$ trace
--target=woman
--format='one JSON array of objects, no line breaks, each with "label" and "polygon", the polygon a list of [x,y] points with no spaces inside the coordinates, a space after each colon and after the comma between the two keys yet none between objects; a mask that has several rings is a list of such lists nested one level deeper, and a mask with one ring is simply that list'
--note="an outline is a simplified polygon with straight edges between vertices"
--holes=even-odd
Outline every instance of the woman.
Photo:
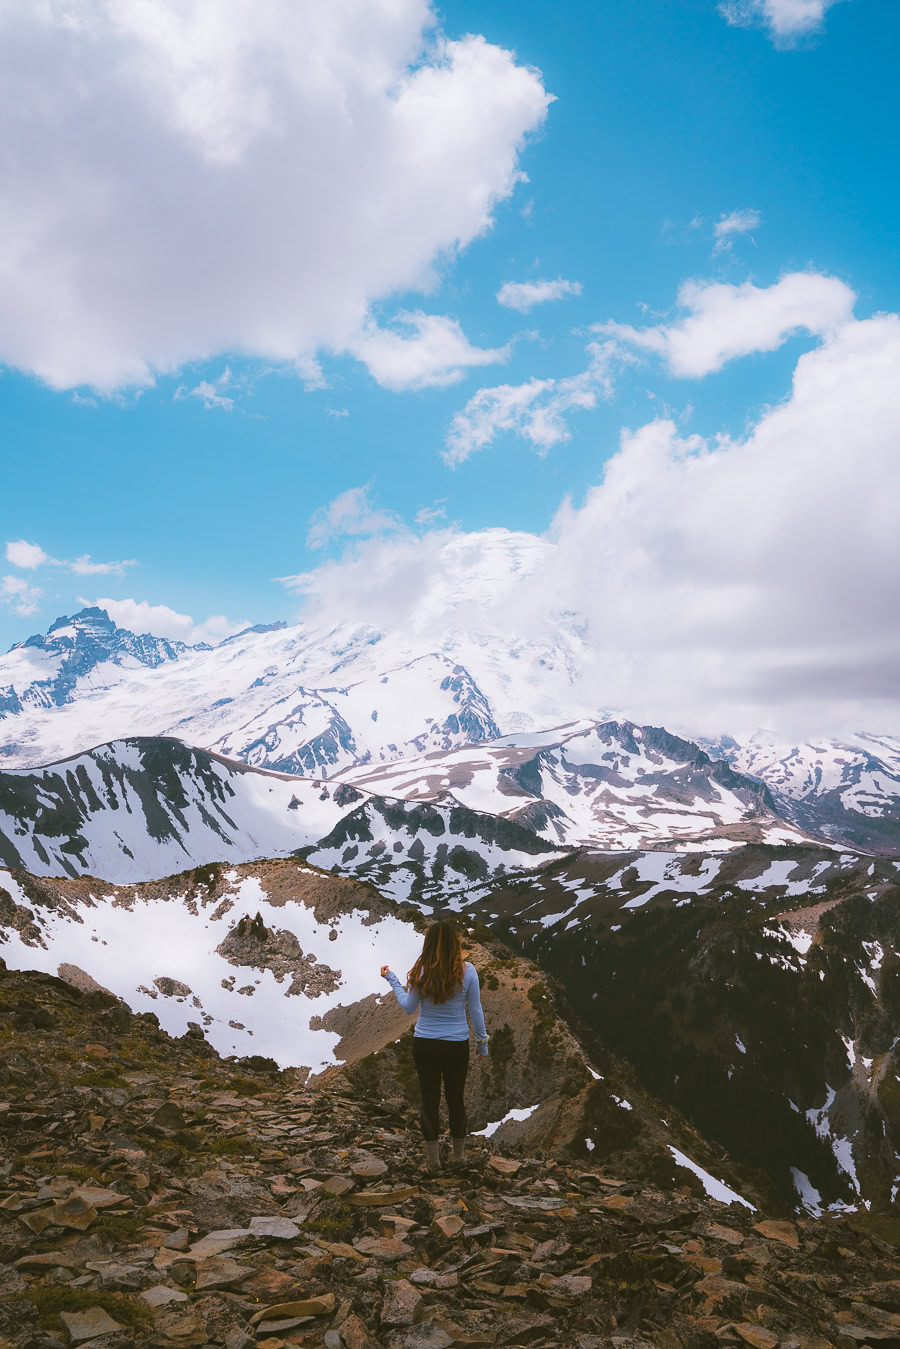
[{"label": "woman", "polygon": [[422,952],[409,972],[406,991],[395,974],[385,965],[380,973],[390,984],[401,1007],[409,1014],[419,1008],[413,1043],[413,1054],[421,1092],[421,1123],[428,1171],[437,1171],[440,1166],[439,1117],[442,1079],[447,1103],[453,1160],[460,1163],[464,1158],[467,1129],[464,1093],[469,1060],[469,1030],[466,1014],[467,1006],[475,1032],[478,1056],[487,1057],[489,1039],[485,1027],[478,976],[473,966],[463,961],[460,935],[449,922],[434,922],[426,931]]}]

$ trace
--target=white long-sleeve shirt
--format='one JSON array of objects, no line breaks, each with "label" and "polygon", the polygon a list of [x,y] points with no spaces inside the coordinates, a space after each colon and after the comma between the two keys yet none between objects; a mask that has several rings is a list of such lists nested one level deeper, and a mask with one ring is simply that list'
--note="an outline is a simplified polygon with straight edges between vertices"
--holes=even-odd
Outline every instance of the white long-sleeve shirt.
[{"label": "white long-sleeve shirt", "polygon": [[444,1002],[437,1003],[428,998],[422,998],[416,990],[405,991],[396,975],[390,970],[385,976],[392,988],[399,1004],[409,1014],[419,1008],[419,1014],[414,1033],[415,1037],[454,1040],[469,1040],[469,1028],[466,1012],[468,1008],[477,1041],[487,1043],[487,1034],[481,1001],[479,980],[475,968],[465,961],[462,986]]}]

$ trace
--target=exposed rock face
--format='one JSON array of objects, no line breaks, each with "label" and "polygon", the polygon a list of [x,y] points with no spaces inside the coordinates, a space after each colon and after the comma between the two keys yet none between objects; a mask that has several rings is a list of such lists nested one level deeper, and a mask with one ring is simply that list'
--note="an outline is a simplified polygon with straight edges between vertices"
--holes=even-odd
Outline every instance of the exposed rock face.
[{"label": "exposed rock face", "polygon": [[164,976],[153,979],[154,985],[163,996],[185,998],[192,994],[192,989],[186,984],[178,980]]},{"label": "exposed rock face", "polygon": [[291,978],[288,995],[315,996],[335,990],[339,984],[341,972],[317,961],[314,953],[304,954],[295,935],[291,931],[267,929],[259,913],[252,919],[242,917],[215,950],[233,965],[272,971],[280,984],[288,974]]},{"label": "exposed rock face", "polygon": [[[0,1024],[3,1028],[0,1192],[0,1346],[17,1349],[93,1341],[105,1349],[173,1349],[176,1344],[248,1349],[254,1344],[320,1346],[324,1349],[448,1349],[463,1345],[533,1346],[537,1349],[713,1349],[722,1344],[819,1349],[894,1343],[900,1338],[900,1256],[897,1223],[862,1215],[813,1219],[751,1209],[743,1195],[717,1203],[694,1174],[679,1164],[673,1176],[648,1174],[649,1153],[608,1140],[602,1165],[533,1145],[473,1139],[464,1166],[427,1175],[410,1106],[382,1080],[368,1092],[343,1068],[311,1084],[261,1061],[221,1061],[189,1037],[173,1042],[147,1017],[123,1017],[114,1000],[45,975],[0,973]],[[11,1027],[10,1011],[28,1001],[55,1023],[43,1035]],[[80,1062],[71,1047],[87,1043],[106,1047],[103,1063]]]},{"label": "exposed rock face", "polygon": [[63,961],[58,967],[58,976],[66,982],[77,988],[82,992],[96,992],[110,994],[109,990],[99,983],[78,966]]}]

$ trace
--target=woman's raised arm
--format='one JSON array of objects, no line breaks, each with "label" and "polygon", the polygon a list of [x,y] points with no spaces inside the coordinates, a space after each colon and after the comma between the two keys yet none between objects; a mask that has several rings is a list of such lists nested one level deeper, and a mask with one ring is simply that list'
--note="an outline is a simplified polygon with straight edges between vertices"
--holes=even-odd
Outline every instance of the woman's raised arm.
[{"label": "woman's raised arm", "polygon": [[381,971],[382,975],[389,983],[401,1008],[408,1014],[414,1013],[420,1004],[420,995],[416,990],[404,991],[397,976],[387,967],[382,967]]}]

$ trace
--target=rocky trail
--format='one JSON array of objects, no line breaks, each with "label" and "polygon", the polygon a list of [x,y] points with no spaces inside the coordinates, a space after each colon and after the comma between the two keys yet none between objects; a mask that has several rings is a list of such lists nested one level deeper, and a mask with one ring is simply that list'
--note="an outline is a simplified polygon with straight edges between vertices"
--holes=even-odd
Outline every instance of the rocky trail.
[{"label": "rocky trail", "polygon": [[705,1349],[721,1344],[810,1349],[900,1345],[900,1256],[891,1227],[854,1214],[796,1221],[708,1198],[697,1183],[662,1190],[606,1152],[602,1168],[573,1157],[475,1138],[466,1165],[430,1177],[420,1167],[420,1140],[408,1099],[360,1089],[359,1078],[338,1067],[313,1080],[263,1059],[221,1060],[195,1029],[176,1040],[105,992],[82,992],[51,975],[0,971],[0,1139],[0,1346],[19,1349],[199,1346],[429,1349],[489,1345],[600,1349],[623,1345]]}]

